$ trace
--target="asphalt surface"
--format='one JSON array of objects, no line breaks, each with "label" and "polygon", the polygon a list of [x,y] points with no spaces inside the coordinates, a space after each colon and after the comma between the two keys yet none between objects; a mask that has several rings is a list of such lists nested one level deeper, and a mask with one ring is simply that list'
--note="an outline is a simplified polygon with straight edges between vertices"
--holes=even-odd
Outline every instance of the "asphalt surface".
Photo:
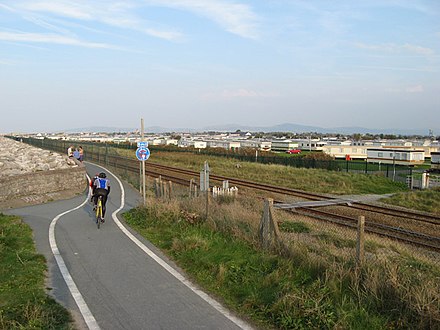
[{"label": "asphalt surface", "polygon": [[[122,191],[118,182],[112,175],[108,174],[111,184],[111,191],[107,204],[106,222],[98,230],[94,220],[91,203],[87,202],[82,206],[58,218],[53,231],[57,248],[66,268],[86,305],[80,308],[63,276],[49,240],[50,225],[57,216],[80,205],[88,199],[87,192],[72,199],[10,210],[6,213],[20,215],[33,229],[37,250],[47,258],[49,273],[47,286],[51,289],[51,294],[73,314],[78,328],[125,329],[231,329],[250,328],[248,324],[236,318],[208,299],[204,299],[204,294],[192,289],[167,270],[160,262],[172,267],[172,271],[182,274],[180,270],[149,242],[125,226],[146,248],[142,249],[137,245],[124,233],[111,216],[121,205]],[[139,193],[124,183],[125,205],[116,217],[123,223],[121,213],[138,205],[142,199]],[[91,164],[86,164],[88,175],[92,176],[103,169]],[[162,259],[158,262],[144,251],[148,249]],[[84,314],[84,307],[90,311],[90,315]]]}]

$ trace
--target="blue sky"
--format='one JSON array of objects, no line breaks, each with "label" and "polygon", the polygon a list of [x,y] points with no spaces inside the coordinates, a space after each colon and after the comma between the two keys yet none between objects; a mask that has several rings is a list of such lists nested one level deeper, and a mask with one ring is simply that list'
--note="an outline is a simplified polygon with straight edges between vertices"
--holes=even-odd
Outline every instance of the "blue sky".
[{"label": "blue sky", "polygon": [[128,0],[124,1],[60,0],[0,0],[0,133],[53,131],[90,126],[139,127],[141,117],[147,126],[196,128],[224,124],[238,124],[250,126],[269,126],[286,122],[323,127],[357,126],[371,128],[400,128],[433,129],[435,134],[440,134],[440,0],[414,0],[315,1],[277,0],[252,1],[236,0]]}]

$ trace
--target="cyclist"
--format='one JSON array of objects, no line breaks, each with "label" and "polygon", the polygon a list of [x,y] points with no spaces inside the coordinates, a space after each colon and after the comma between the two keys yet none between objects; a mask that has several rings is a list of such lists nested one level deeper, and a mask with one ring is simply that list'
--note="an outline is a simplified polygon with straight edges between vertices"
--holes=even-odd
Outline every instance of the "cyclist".
[{"label": "cyclist", "polygon": [[95,175],[90,181],[89,185],[92,190],[91,197],[90,203],[91,202],[95,201],[94,200],[95,191],[94,190],[94,184],[95,180],[99,177],[99,173],[96,173]]},{"label": "cyclist", "polygon": [[95,208],[97,204],[98,196],[102,196],[102,208],[103,216],[102,220],[104,221],[105,214],[106,210],[106,206],[107,198],[110,192],[110,186],[109,181],[106,177],[106,174],[102,171],[95,180],[93,184],[92,190],[93,192],[93,200]]}]

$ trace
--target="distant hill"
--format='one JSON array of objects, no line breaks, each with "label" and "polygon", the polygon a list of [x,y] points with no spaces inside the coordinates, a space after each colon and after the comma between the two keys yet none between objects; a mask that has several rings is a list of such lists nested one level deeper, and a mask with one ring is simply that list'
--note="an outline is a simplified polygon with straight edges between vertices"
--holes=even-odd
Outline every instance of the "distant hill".
[{"label": "distant hill", "polygon": [[[394,128],[385,129],[357,127],[340,127],[326,128],[315,126],[310,126],[288,123],[278,124],[280,125],[268,126],[251,126],[235,124],[219,125],[215,125],[198,128],[173,128],[157,126],[144,127],[145,134],[152,133],[192,132],[190,133],[214,131],[223,132],[234,132],[238,130],[253,132],[282,132],[303,133],[314,132],[323,134],[327,133],[342,134],[353,134],[357,133],[362,134],[383,134],[406,135],[428,135],[428,129],[392,129]],[[121,132],[125,133],[138,131],[139,128],[104,127],[88,127],[86,128],[79,128],[64,130],[68,133],[78,133],[82,132],[86,133],[99,132]],[[433,130],[436,135],[440,134],[440,130]]]},{"label": "distant hill", "polygon": [[[310,126],[288,123],[284,123],[279,125],[269,126],[249,126],[232,124],[228,125],[209,126],[202,129],[204,131],[227,131],[232,132],[237,130],[255,132],[284,132],[303,133],[314,132],[318,133],[353,134],[357,133],[364,134],[368,133],[373,134],[383,134],[406,135],[428,135],[428,129],[395,129],[391,128],[387,129],[375,129],[360,127],[340,127],[326,128],[315,126]],[[436,131],[440,135],[440,129]]]},{"label": "distant hill", "polygon": [[62,132],[71,133],[80,133],[109,132],[124,132],[122,133],[133,132],[137,130],[134,128],[129,128],[113,127],[97,126],[95,127],[89,127],[77,128],[67,129]]}]

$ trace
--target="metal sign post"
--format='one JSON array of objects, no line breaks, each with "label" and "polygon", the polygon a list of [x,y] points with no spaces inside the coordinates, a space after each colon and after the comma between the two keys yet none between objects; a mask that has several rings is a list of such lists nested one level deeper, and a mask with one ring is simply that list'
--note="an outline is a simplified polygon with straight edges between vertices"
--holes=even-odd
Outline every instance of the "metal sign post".
[{"label": "metal sign post", "polygon": [[148,145],[144,140],[144,121],[142,117],[141,119],[141,141],[138,145],[138,149],[136,150],[136,154],[137,158],[141,161],[142,165],[142,178],[143,204],[145,207],[146,203],[146,188],[145,167],[145,160],[149,158],[150,153],[148,149],[145,147]]}]

